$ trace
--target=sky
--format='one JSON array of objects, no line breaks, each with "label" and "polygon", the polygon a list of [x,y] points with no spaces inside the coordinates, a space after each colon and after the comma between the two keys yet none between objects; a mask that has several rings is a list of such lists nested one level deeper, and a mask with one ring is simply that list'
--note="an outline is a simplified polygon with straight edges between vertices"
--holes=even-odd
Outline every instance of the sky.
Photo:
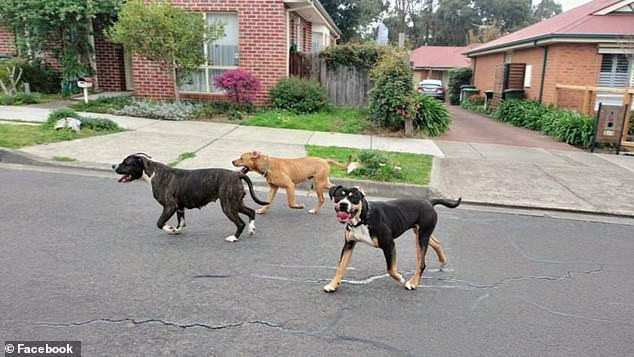
[{"label": "sky", "polygon": [[573,8],[589,2],[592,0],[559,0],[556,2],[559,2],[562,6],[562,10],[565,11],[569,10]]}]

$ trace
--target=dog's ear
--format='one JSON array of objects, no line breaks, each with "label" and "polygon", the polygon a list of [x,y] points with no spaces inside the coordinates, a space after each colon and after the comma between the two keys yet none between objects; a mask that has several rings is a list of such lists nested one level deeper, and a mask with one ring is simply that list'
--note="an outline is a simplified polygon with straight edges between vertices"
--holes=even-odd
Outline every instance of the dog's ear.
[{"label": "dog's ear", "polygon": [[358,186],[354,186],[354,188],[358,190],[361,193],[362,197],[365,197],[366,195],[362,187]]},{"label": "dog's ear", "polygon": [[137,160],[139,160],[144,170],[148,176],[152,176],[154,172],[154,165],[153,161],[148,158],[150,157],[144,156],[137,156]]},{"label": "dog's ear", "polygon": [[260,152],[258,151],[253,151],[252,153],[252,157],[254,158],[258,158],[260,156]]},{"label": "dog's ear", "polygon": [[340,185],[336,186],[334,186],[329,189],[329,196],[332,201],[335,192],[339,189],[343,187]]}]

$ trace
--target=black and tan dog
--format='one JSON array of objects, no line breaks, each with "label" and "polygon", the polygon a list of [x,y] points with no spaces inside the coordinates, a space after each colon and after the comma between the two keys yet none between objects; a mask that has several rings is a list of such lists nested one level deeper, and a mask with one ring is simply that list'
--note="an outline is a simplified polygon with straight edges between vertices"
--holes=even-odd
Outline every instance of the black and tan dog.
[{"label": "black and tan dog", "polygon": [[[351,258],[353,248],[357,242],[362,242],[383,250],[387,265],[388,274],[404,286],[408,290],[413,290],[417,288],[425,266],[425,255],[429,244],[436,252],[440,260],[443,264],[446,260],[441,244],[431,236],[437,222],[437,214],[433,206],[440,204],[450,208],[456,208],[462,200],[433,199],[429,201],[420,199],[400,199],[383,202],[370,202],[365,199],[365,195],[357,187],[345,188],[337,185],[329,190],[330,197],[334,200],[334,207],[338,221],[345,224],[344,244],[334,278],[323,289],[327,292],[334,292],[340,284]],[[416,236],[417,265],[413,276],[406,282],[397,269],[395,245],[394,240],[410,229],[414,229]]]},{"label": "black and tan dog", "polygon": [[[153,160],[148,156],[142,153],[130,155],[119,164],[111,165],[115,172],[122,175],[118,182],[129,182],[139,179],[148,182],[151,186],[154,198],[163,206],[163,211],[157,223],[158,228],[163,230],[170,234],[178,234],[185,225],[185,218],[184,209],[201,208],[211,202],[219,199],[224,213],[237,227],[235,234],[224,239],[233,242],[237,241],[246,225],[239,215],[241,213],[249,217],[248,233],[252,235],[255,231],[255,211],[244,205],[243,199],[245,194],[241,179],[246,182],[251,196],[255,202],[261,205],[265,205],[269,203],[259,200],[255,195],[252,183],[246,175],[234,171],[216,168],[191,170],[175,169]],[[165,224],[176,213],[177,215],[177,227]]]}]

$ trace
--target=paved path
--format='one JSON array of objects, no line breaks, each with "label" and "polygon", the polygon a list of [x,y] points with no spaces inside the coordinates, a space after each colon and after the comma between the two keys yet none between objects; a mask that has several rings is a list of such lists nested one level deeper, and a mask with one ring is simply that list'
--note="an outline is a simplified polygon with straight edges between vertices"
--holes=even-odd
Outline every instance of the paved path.
[{"label": "paved path", "polygon": [[506,123],[500,122],[483,115],[467,111],[458,106],[447,106],[454,119],[449,131],[437,138],[440,140],[476,143],[501,144],[505,145],[529,147],[538,147],[546,149],[576,151],[576,148],[561,142],[558,142],[553,139],[538,132],[522,128],[516,127]]}]

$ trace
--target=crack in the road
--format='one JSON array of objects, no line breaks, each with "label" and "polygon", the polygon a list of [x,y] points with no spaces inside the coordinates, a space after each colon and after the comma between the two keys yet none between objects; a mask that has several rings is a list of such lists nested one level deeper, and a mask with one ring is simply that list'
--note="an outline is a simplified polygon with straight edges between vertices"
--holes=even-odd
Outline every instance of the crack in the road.
[{"label": "crack in the road", "polygon": [[586,316],[568,313],[556,310],[534,302],[533,301],[529,301],[522,297],[515,296],[515,298],[527,304],[537,307],[537,308],[550,314],[558,316],[583,320],[597,322],[609,323],[626,325],[630,326],[634,326],[634,324],[630,321],[625,321],[597,318]]},{"label": "crack in the road", "polygon": [[82,322],[61,323],[41,322],[36,323],[35,325],[55,327],[65,327],[82,326],[97,323],[111,323],[115,324],[124,323],[131,323],[135,325],[152,324],[157,324],[185,329],[198,327],[211,330],[218,330],[242,326],[245,323],[237,323],[213,326],[211,325],[201,323],[183,324],[157,319],[138,320],[131,318],[116,319],[100,318],[98,319],[94,319]]}]

